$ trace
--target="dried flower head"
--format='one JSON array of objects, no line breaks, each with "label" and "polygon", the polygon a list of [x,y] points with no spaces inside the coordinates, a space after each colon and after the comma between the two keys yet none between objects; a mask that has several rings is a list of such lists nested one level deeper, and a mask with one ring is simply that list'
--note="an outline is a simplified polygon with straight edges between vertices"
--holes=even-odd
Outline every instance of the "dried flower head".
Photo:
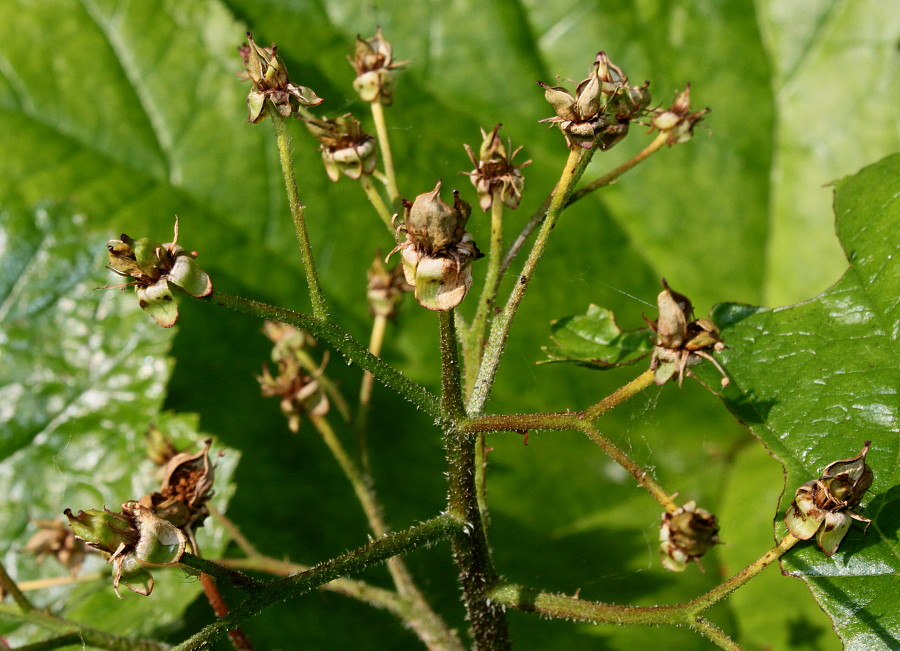
[{"label": "dried flower head", "polygon": [[393,61],[391,44],[383,38],[382,31],[379,26],[375,36],[364,40],[358,35],[355,46],[355,53],[353,58],[348,57],[356,72],[357,76],[353,83],[354,88],[363,100],[369,102],[378,102],[386,106],[392,105],[395,82],[393,70],[403,68],[409,61],[397,62]]},{"label": "dried flower head", "polygon": [[469,145],[464,145],[470,159],[475,167],[473,171],[467,173],[476,189],[479,197],[479,204],[483,211],[489,210],[496,195],[509,208],[516,209],[520,202],[524,181],[521,169],[530,164],[532,160],[516,165],[511,162],[523,147],[513,150],[511,140],[507,147],[499,137],[498,132],[502,125],[498,124],[489,134],[481,129],[482,141],[477,158]]},{"label": "dried flower head", "polygon": [[700,559],[719,542],[718,537],[719,528],[716,517],[705,510],[697,507],[695,501],[690,501],[673,513],[664,513],[660,529],[660,552],[662,565],[672,571],[680,572],[684,570],[689,562],[696,562],[702,571]]},{"label": "dried flower head", "polygon": [[315,341],[304,332],[290,325],[267,322],[263,331],[274,343],[272,357],[277,366],[278,374],[273,377],[267,366],[263,366],[262,375],[257,377],[264,397],[280,397],[280,409],[287,419],[290,430],[295,433],[299,431],[302,416],[321,417],[327,414],[330,408],[328,398],[320,381],[327,363],[327,355],[317,368],[303,348]]},{"label": "dried flower head", "polygon": [[370,313],[374,316],[381,316],[387,318],[393,318],[396,312],[396,308],[405,293],[413,289],[405,280],[402,265],[398,265],[388,270],[382,260],[382,253],[378,251],[367,273],[367,297]]},{"label": "dried flower head", "polygon": [[677,96],[672,106],[667,109],[658,109],[654,112],[651,122],[652,128],[668,134],[668,144],[673,145],[689,141],[692,137],[694,126],[711,110],[707,108],[694,113],[690,112],[690,84],[687,84],[685,90]]},{"label": "dried flower head", "polygon": [[84,541],[77,538],[73,530],[62,522],[57,520],[37,520],[33,523],[38,527],[38,531],[32,536],[21,552],[34,555],[39,565],[46,558],[52,556],[62,565],[68,569],[73,576],[79,572],[84,560],[86,549]]},{"label": "dried flower head", "polygon": [[336,183],[342,173],[352,179],[357,180],[364,174],[372,174],[375,170],[377,161],[376,154],[376,142],[374,138],[363,131],[360,122],[348,113],[335,119],[304,119],[305,124],[314,137],[320,142],[323,162],[330,179]]},{"label": "dried flower head", "polygon": [[442,201],[439,194],[443,183],[439,180],[431,192],[421,194],[412,202],[404,201],[404,219],[396,232],[406,234],[406,239],[395,248],[388,257],[397,251],[401,251],[404,272],[407,282],[414,287],[417,301],[425,308],[441,311],[452,309],[462,301],[472,284],[471,261],[482,256],[470,234],[464,229],[471,212],[470,205],[460,199],[458,191],[454,191],[454,203],[452,207]]},{"label": "dried flower head", "polygon": [[604,150],[611,148],[627,134],[630,122],[644,113],[650,102],[649,81],[638,87],[629,86],[627,77],[621,69],[610,61],[607,55],[601,50],[593,61],[589,76],[577,85],[575,94],[560,86],[551,86],[539,81],[539,85],[545,89],[545,96],[558,115],[540,121],[555,124],[563,131],[570,149],[581,147],[587,149],[597,146]]},{"label": "dried flower head", "polygon": [[658,296],[659,319],[654,322],[645,319],[657,336],[650,367],[655,373],[655,381],[659,386],[676,376],[681,387],[685,375],[690,375],[688,368],[701,362],[701,358],[706,359],[713,363],[722,375],[721,383],[724,388],[730,381],[721,366],[708,351],[720,351],[725,348],[716,325],[708,319],[694,319],[693,306],[687,297],[672,290],[663,277],[662,282],[663,290]]},{"label": "dried flower head", "polygon": [[199,553],[194,532],[202,526],[209,513],[207,504],[213,495],[214,471],[215,465],[211,460],[209,455],[212,439],[207,439],[202,450],[196,453],[177,453],[165,462],[164,476],[160,490],[146,495],[138,501],[143,507],[151,509],[155,515],[169,522],[183,531],[187,537],[193,553]]},{"label": "dried flower head", "polygon": [[792,535],[802,540],[807,540],[818,534],[816,538],[818,546],[829,557],[835,553],[850,527],[853,519],[866,523],[866,530],[871,520],[853,511],[873,482],[873,472],[865,462],[871,441],[866,441],[860,453],[854,457],[833,462],[826,467],[819,479],[804,483],[796,490],[794,499],[786,514],[785,522]]},{"label": "dried flower head", "polygon": [[254,41],[251,33],[247,32],[248,45],[240,46],[238,50],[245,67],[244,77],[253,82],[253,88],[247,97],[248,109],[248,122],[257,123],[265,119],[269,106],[275,109],[280,116],[287,117],[296,111],[299,106],[315,106],[323,102],[310,88],[293,84],[290,79],[284,62],[277,54],[277,48],[274,44],[269,48],[261,48]]},{"label": "dried flower head", "polygon": [[133,279],[129,283],[104,288],[123,288],[134,285],[140,307],[164,327],[172,327],[178,320],[178,309],[170,285],[176,285],[191,295],[197,297],[208,296],[212,291],[212,281],[195,261],[198,253],[185,251],[178,243],[178,219],[176,215],[173,242],[162,244],[148,238],[134,239],[122,233],[119,240],[107,241],[109,269],[120,276]]}]

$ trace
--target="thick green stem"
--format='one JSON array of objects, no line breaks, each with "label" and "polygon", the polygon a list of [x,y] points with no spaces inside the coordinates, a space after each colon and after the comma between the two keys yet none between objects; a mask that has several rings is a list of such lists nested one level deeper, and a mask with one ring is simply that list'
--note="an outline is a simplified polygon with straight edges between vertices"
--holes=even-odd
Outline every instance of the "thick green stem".
[{"label": "thick green stem", "polygon": [[501,315],[494,319],[477,378],[467,408],[469,415],[476,415],[480,414],[489,396],[514,316],[545,248],[551,232],[552,232],[574,186],[581,177],[595,150],[587,150],[579,148],[571,151],[568,159],[549,206],[543,225]]},{"label": "thick green stem", "polygon": [[[77,644],[82,647],[89,647],[114,651],[164,651],[171,648],[167,645],[159,642],[117,636],[62,619],[44,610],[35,609],[26,611],[22,611],[17,604],[0,603],[0,620],[15,621],[32,624],[56,634],[54,639],[58,641],[71,635],[77,637]],[[59,648],[54,646],[45,648]]]},{"label": "thick green stem", "polygon": [[394,229],[392,214],[383,200],[374,184],[370,175],[363,174],[359,179],[360,183],[368,198],[390,233],[392,237],[396,237],[395,227]]},{"label": "thick green stem", "polygon": [[400,195],[397,182],[392,153],[387,128],[383,105],[379,101],[371,102],[371,109],[384,165],[385,171],[386,182],[389,198],[392,204],[396,203]]},{"label": "thick green stem", "polygon": [[269,111],[275,132],[278,151],[297,239],[307,281],[313,313],[316,317],[323,318],[327,316],[327,310],[321,289],[304,218],[304,207],[300,201],[293,163],[290,140],[286,130],[285,119],[274,111]]},{"label": "thick green stem", "polygon": [[391,557],[418,549],[448,538],[460,531],[462,524],[451,515],[445,514],[406,530],[388,535],[354,551],[341,555],[301,573],[266,583],[266,590],[247,599],[233,609],[227,616],[208,625],[198,633],[176,647],[176,651],[206,648],[228,630],[236,627],[273,604],[304,595],[339,577],[360,572]]},{"label": "thick green stem", "polygon": [[440,332],[442,371],[442,410],[445,415],[445,432],[448,469],[448,513],[465,525],[452,538],[454,557],[459,570],[467,616],[476,648],[482,651],[511,648],[508,627],[503,608],[489,598],[489,590],[498,580],[492,561],[479,504],[475,479],[475,437],[467,434],[456,427],[454,422],[464,417],[464,409],[453,311],[440,312]]},{"label": "thick green stem", "polygon": [[260,318],[293,325],[308,332],[315,338],[328,343],[344,356],[348,363],[353,363],[370,372],[381,382],[433,417],[440,417],[441,413],[438,399],[426,389],[408,378],[399,371],[371,353],[349,334],[339,327],[325,319],[214,291],[211,295],[196,300],[225,307]]}]

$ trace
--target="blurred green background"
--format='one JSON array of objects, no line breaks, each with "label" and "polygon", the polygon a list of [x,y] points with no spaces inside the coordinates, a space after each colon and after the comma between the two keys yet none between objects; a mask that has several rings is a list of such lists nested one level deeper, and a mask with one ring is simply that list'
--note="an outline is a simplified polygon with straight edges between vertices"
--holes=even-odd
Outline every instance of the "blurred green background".
[{"label": "blurred green background", "polygon": [[[583,79],[596,52],[602,48],[638,84],[649,78],[655,103],[667,104],[690,81],[694,106],[713,109],[690,143],[662,152],[611,187],[575,205],[560,222],[516,321],[488,412],[581,409],[634,377],[636,368],[600,373],[563,365],[537,365],[552,319],[584,311],[590,302],[612,308],[624,329],[639,327],[654,300],[663,275],[704,314],[715,302],[736,301],[773,306],[811,298],[837,280],[847,266],[833,231],[830,183],[897,149],[897,4],[874,1],[687,1],[467,0],[401,4],[351,1],[157,2],[7,0],[0,7],[0,24],[8,25],[0,51],[0,202],[26,206],[45,199],[64,200],[86,215],[98,245],[121,232],[165,241],[178,213],[183,245],[198,250],[218,289],[301,310],[309,308],[270,126],[247,124],[237,48],[249,28],[261,45],[276,41],[295,82],[312,87],[326,102],[313,112],[332,117],[351,110],[371,126],[351,87],[353,72],[346,59],[357,33],[368,38],[381,25],[398,59],[412,61],[399,75],[395,105],[386,110],[402,193],[409,198],[431,189],[438,177],[475,204],[463,142],[478,147],[480,129],[498,124],[530,160],[522,209],[507,216],[507,233],[514,234],[555,183],[566,156],[563,137],[536,122],[553,114],[535,80]],[[666,487],[718,514],[725,544],[680,576],[661,570],[656,556],[659,508],[588,441],[576,433],[533,433],[525,447],[520,436],[500,434],[490,442],[491,539],[499,572],[515,582],[603,601],[647,605],[689,600],[756,558],[773,543],[772,522],[783,482],[781,466],[704,389],[688,381],[683,389],[653,389],[599,421],[602,431],[649,468]],[[254,376],[268,357],[268,343],[250,318],[185,303],[172,350],[176,363],[165,407],[200,414],[201,428],[242,452],[229,514],[265,554],[313,564],[366,542],[365,522],[348,485],[310,427],[290,436],[275,402],[261,399]],[[377,248],[387,252],[393,245],[359,188],[346,179],[330,184],[308,133],[294,123],[297,173],[325,293],[340,324],[361,340],[369,338],[364,276]],[[375,392],[370,439],[373,469],[389,522],[400,529],[444,509],[443,454],[439,431],[412,407],[380,388]],[[413,649],[421,645],[390,616],[333,594],[319,594],[274,608],[245,626],[258,648]],[[747,649],[835,649],[838,641],[804,585],[771,569],[709,614]],[[685,630],[581,626],[510,613],[513,639],[519,649],[705,649],[712,645]],[[389,333],[383,357],[426,386],[438,390],[437,318],[407,299]],[[407,558],[423,589],[454,626],[465,627],[448,544]],[[596,156],[586,179],[622,163],[650,141],[639,127],[613,151]],[[360,373],[333,359],[328,371],[352,399],[358,391]],[[188,609],[178,641],[211,618],[202,599]],[[488,220],[475,213],[469,225],[478,242],[487,242]],[[385,571],[364,577],[383,584]]]}]

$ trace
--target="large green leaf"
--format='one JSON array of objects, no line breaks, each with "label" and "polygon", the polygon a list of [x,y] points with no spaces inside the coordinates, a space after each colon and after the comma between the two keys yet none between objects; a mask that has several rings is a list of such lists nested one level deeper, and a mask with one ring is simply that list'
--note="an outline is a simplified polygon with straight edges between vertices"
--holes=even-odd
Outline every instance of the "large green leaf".
[{"label": "large green leaf", "polygon": [[[371,35],[382,24],[398,59],[414,59],[398,76],[397,100],[387,113],[404,196],[411,197],[453,177],[469,202],[475,195],[457,171],[470,168],[460,143],[478,144],[478,129],[498,123],[530,159],[522,209],[507,218],[513,233],[553,186],[566,155],[561,135],[535,123],[552,112],[534,81],[583,76],[593,55],[602,48],[639,83],[650,78],[656,101],[665,102],[690,80],[696,104],[714,109],[692,143],[662,152],[603,193],[577,203],[561,220],[520,312],[489,408],[497,412],[582,408],[634,376],[628,369],[599,374],[555,365],[535,366],[550,318],[578,312],[591,302],[614,309],[625,329],[641,327],[640,307],[627,294],[652,302],[662,275],[695,300],[699,313],[718,300],[759,301],[802,283],[774,267],[790,245],[829,252],[827,214],[816,210],[817,235],[807,246],[786,236],[807,226],[786,208],[769,222],[775,182],[780,206],[800,205],[827,182],[896,147],[896,136],[880,132],[896,118],[884,35],[892,23],[864,9],[849,22],[837,10],[827,31],[804,4],[749,2],[613,2],[469,0],[447,3],[374,3],[357,0],[122,3],[111,0],[0,2],[0,22],[11,26],[0,48],[0,206],[10,198],[72,200],[94,229],[166,240],[177,212],[184,246],[201,251],[200,262],[220,289],[302,309],[307,304],[270,126],[246,124],[245,85],[233,76],[240,65],[234,50],[249,26],[262,44],[276,40],[293,76],[326,99],[316,113],[333,116],[351,109],[372,126],[350,88],[353,73],[346,60],[356,34]],[[673,577],[655,567],[656,506],[578,435],[561,433],[492,440],[492,539],[500,570],[518,581],[615,601],[663,603],[689,599],[716,582],[715,558],[708,559],[708,574]],[[288,438],[276,404],[262,402],[253,376],[267,357],[266,342],[251,319],[185,304],[173,348],[177,364],[165,405],[201,414],[203,426],[246,454],[237,475],[244,488],[231,504],[235,519],[267,553],[318,562],[365,541],[365,523],[352,505],[353,495],[313,435]],[[699,386],[664,387],[604,418],[602,429],[670,486],[715,511],[730,470],[731,451],[746,435]],[[310,136],[292,123],[301,193],[332,314],[352,333],[365,341],[370,325],[364,298],[365,271],[377,247],[389,251],[391,239],[352,182],[328,183]],[[432,422],[377,388],[370,437],[373,467],[391,524],[401,527],[443,509],[442,444]],[[288,647],[301,638],[312,648],[361,648],[377,634],[384,646],[419,648],[415,638],[367,606],[326,597],[287,605],[254,621],[249,630],[259,646]],[[869,93],[842,93],[835,83],[805,76],[806,86],[834,89],[835,97],[816,104],[824,126],[806,131],[816,140],[807,157],[781,157],[792,133],[775,127],[807,94],[782,91],[775,80],[795,43],[800,54],[828,41],[828,51],[855,57],[851,78]],[[513,638],[543,648],[702,648],[705,643],[685,631],[572,626],[514,614]],[[436,318],[408,301],[390,332],[384,356],[421,382],[438,388]],[[464,627],[453,571],[441,549],[409,558],[429,595],[454,625]],[[592,165],[589,177],[622,162],[650,139],[635,128],[631,137]],[[824,262],[803,270],[802,287],[824,287],[831,278]],[[358,371],[332,364],[328,371],[353,396],[359,384]],[[727,606],[715,619],[742,640],[740,618]],[[479,244],[487,241],[488,221],[475,214],[469,222]],[[729,569],[748,563],[762,550],[749,548],[728,559]],[[741,513],[739,522],[723,517],[723,539],[751,515]],[[198,605],[195,626],[209,619],[205,604]],[[825,57],[817,69],[839,70],[834,58]],[[841,20],[855,28],[840,44]],[[851,12],[852,2],[820,4]],[[779,174],[788,164],[806,175]],[[110,301],[130,298],[110,291]]]},{"label": "large green leaf", "polygon": [[[18,553],[37,530],[32,520],[63,520],[63,509],[113,508],[158,488],[161,477],[147,457],[145,435],[151,422],[183,449],[193,449],[202,439],[195,417],[160,412],[172,366],[167,355],[173,336],[135,308],[134,295],[96,289],[116,277],[102,268],[105,252],[103,238],[85,233],[83,216],[61,206],[43,206],[32,212],[9,209],[0,214],[0,371],[0,537],[3,562],[19,582],[67,575],[67,571],[53,560],[39,565],[34,556]],[[112,589],[109,568],[98,555],[91,554],[80,574],[102,574],[102,578],[41,591],[32,597],[36,604],[79,622],[121,634],[148,634],[171,626],[200,591],[199,582],[174,571],[155,571],[157,584],[149,599],[130,594],[120,603]],[[230,449],[218,466],[216,507],[225,510],[231,491],[230,480],[240,454]],[[197,535],[204,553],[220,554],[227,540],[222,529],[214,525]],[[9,635],[10,642],[32,641],[48,635],[32,627]],[[16,628],[12,622],[1,623],[7,635]]]},{"label": "large green leaf", "polygon": [[835,557],[827,558],[811,543],[802,544],[783,558],[783,569],[806,579],[849,648],[888,649],[900,645],[900,617],[896,608],[896,574],[900,569],[898,541],[900,498],[896,491],[900,476],[900,440],[897,359],[900,352],[900,305],[897,300],[900,283],[900,240],[896,228],[900,220],[897,181],[900,176],[900,155],[894,155],[837,184],[835,207],[839,237],[851,266],[841,280],[823,294],[799,305],[771,310],[728,304],[716,307],[717,321],[724,326],[729,348],[722,357],[735,387],[725,395],[730,409],[747,423],[786,468],[786,487],[779,504],[778,536],[786,531],[781,519],[798,485],[819,476],[829,462],[854,456],[866,440],[873,441],[869,461],[876,478],[863,505],[865,515],[874,521],[865,536],[861,527],[852,527]]}]

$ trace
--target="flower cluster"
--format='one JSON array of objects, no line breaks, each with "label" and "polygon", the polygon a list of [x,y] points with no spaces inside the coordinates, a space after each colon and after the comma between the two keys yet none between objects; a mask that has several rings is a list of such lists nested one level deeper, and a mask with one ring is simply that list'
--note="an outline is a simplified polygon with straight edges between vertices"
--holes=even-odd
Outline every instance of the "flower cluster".
[{"label": "flower cluster", "polygon": [[170,285],[178,286],[192,296],[201,297],[209,295],[213,289],[211,279],[195,261],[197,252],[189,252],[178,245],[178,220],[176,216],[173,242],[162,244],[148,238],[134,239],[122,233],[119,240],[107,241],[109,269],[121,276],[133,279],[123,285],[105,287],[114,288],[135,287],[140,307],[165,328],[173,326],[178,318],[178,310]]},{"label": "flower cluster", "polygon": [[640,86],[629,86],[627,77],[621,69],[610,61],[606,54],[602,51],[597,54],[588,77],[576,86],[575,94],[560,86],[551,86],[539,81],[539,85],[545,89],[545,96],[556,112],[556,116],[542,120],[557,125],[563,131],[570,149],[578,147],[590,149],[596,146],[607,151],[627,135],[630,123],[645,113],[651,101],[648,82]]},{"label": "flower cluster", "polygon": [[397,62],[393,61],[391,44],[383,38],[380,26],[374,37],[364,40],[357,35],[354,57],[349,59],[356,72],[357,76],[353,82],[353,86],[363,101],[374,102],[387,106],[392,105],[395,80],[392,70],[402,68],[408,61]]},{"label": "flower cluster", "polygon": [[705,109],[694,112],[690,112],[690,84],[687,84],[685,90],[677,96],[672,106],[667,109],[658,109],[654,112],[651,122],[652,128],[668,134],[668,144],[672,145],[687,142],[692,138],[694,127],[710,109]]},{"label": "flower cluster", "polygon": [[164,439],[155,432],[152,438],[156,450],[169,449],[175,455],[167,460],[157,457],[155,461],[165,461],[164,477],[160,491],[150,493],[138,500],[125,502],[120,513],[108,509],[80,511],[76,515],[69,509],[64,510],[74,535],[105,556],[113,568],[114,590],[120,598],[119,585],[123,584],[132,591],[145,596],[152,592],[154,580],[147,568],[176,565],[187,549],[200,554],[193,532],[201,526],[208,513],[207,503],[213,494],[214,465],[209,458],[210,440],[206,441],[203,450],[195,454],[177,453],[168,441],[164,447],[156,445]]},{"label": "flower cluster", "polygon": [[320,149],[327,174],[332,181],[337,182],[342,173],[352,179],[357,180],[364,174],[373,174],[376,166],[376,143],[374,138],[363,131],[360,122],[348,113],[335,119],[304,119],[307,128],[320,143]]},{"label": "flower cluster", "polygon": [[464,229],[471,212],[471,205],[460,199],[458,191],[454,191],[454,204],[452,208],[440,199],[441,180],[431,192],[420,194],[412,203],[404,201],[404,219],[397,231],[407,236],[391,253],[401,251],[404,272],[407,282],[414,287],[416,299],[422,306],[432,310],[443,311],[453,309],[462,301],[472,284],[471,261],[482,256],[470,234]]},{"label": "flower cluster", "polygon": [[237,48],[245,65],[245,77],[253,82],[253,88],[247,97],[248,111],[248,121],[255,124],[265,119],[269,105],[281,116],[287,117],[296,112],[299,106],[315,106],[323,102],[310,88],[293,84],[290,79],[284,62],[277,54],[277,48],[274,44],[269,48],[261,48],[254,41],[250,32],[247,33],[248,45]]},{"label": "flower cluster", "polygon": [[326,362],[313,369],[310,359],[303,349],[315,343],[313,339],[303,331],[289,325],[267,321],[264,327],[264,333],[274,344],[272,358],[277,365],[278,375],[273,377],[267,366],[263,366],[262,375],[257,378],[260,384],[263,397],[280,397],[280,409],[288,421],[289,429],[296,434],[299,430],[302,414],[317,417],[325,416],[330,408],[329,401],[319,379],[323,373]]},{"label": "flower cluster", "polygon": [[657,297],[659,316],[656,322],[646,321],[657,336],[650,367],[655,373],[655,383],[661,385],[676,376],[680,387],[685,375],[690,375],[688,368],[699,363],[702,358],[711,361],[722,374],[721,384],[724,388],[730,381],[722,368],[708,351],[722,351],[725,347],[716,324],[707,319],[694,319],[693,305],[687,297],[670,289],[667,282],[663,277],[662,284],[664,289]]},{"label": "flower cluster", "polygon": [[524,178],[520,170],[532,162],[530,160],[518,165],[513,164],[512,161],[522,147],[512,150],[511,142],[506,147],[497,134],[502,125],[498,124],[489,134],[481,129],[482,141],[477,158],[469,145],[464,145],[470,159],[475,167],[473,171],[467,173],[476,189],[479,197],[479,204],[484,212],[491,208],[495,195],[509,208],[514,209],[518,207],[524,185]]},{"label": "flower cluster", "polygon": [[808,540],[815,535],[818,546],[829,557],[836,552],[849,529],[853,519],[866,523],[866,530],[871,520],[853,511],[873,482],[873,472],[866,462],[870,441],[866,441],[860,453],[852,458],[833,462],[826,467],[818,479],[804,483],[796,490],[794,499],[786,514],[785,523],[792,535],[802,540]]},{"label": "flower cluster", "polygon": [[689,562],[699,563],[701,558],[716,545],[719,544],[717,518],[706,510],[698,507],[694,501],[690,501],[672,513],[664,513],[660,529],[660,550],[661,562],[666,569],[677,572],[683,571]]}]

